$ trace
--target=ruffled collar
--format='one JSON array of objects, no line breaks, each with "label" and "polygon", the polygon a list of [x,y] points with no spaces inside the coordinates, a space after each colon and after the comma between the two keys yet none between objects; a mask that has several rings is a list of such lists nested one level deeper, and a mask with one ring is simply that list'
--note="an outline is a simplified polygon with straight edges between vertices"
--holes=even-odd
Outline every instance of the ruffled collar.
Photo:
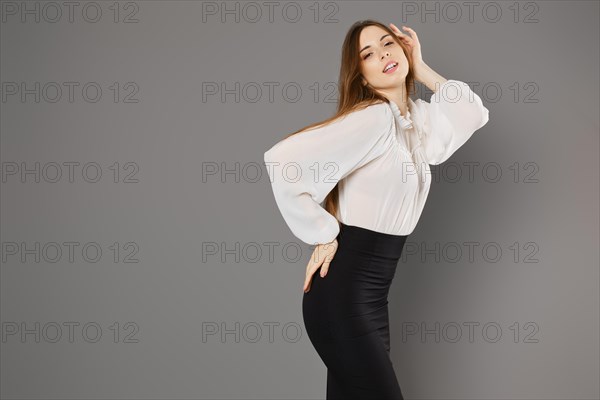
[{"label": "ruffled collar", "polygon": [[[407,116],[402,116],[398,107],[392,100],[389,104],[395,118],[403,131],[414,127],[413,132],[400,135],[402,138],[403,146],[412,156],[416,150],[422,146],[422,137],[421,124],[422,118],[419,100],[416,102],[409,98],[408,103]],[[407,144],[410,139],[411,145]]]},{"label": "ruffled collar", "polygon": [[402,116],[400,111],[398,107],[395,102],[390,100],[389,103],[396,119],[399,121],[400,125],[403,129],[409,129],[413,127],[413,122],[410,109],[414,110],[415,104],[412,99],[408,98],[408,103],[407,116]]}]

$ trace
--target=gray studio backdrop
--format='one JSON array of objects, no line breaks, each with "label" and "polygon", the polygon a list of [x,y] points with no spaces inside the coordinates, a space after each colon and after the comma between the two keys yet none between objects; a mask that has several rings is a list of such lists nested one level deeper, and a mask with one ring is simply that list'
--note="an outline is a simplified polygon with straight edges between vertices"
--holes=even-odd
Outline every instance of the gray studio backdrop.
[{"label": "gray studio backdrop", "polygon": [[[367,17],[411,27],[419,34],[425,61],[445,78],[468,82],[490,111],[490,122],[445,163],[434,168],[435,179],[420,223],[408,240],[389,297],[392,357],[402,390],[409,399],[599,399],[599,173],[599,2],[591,1],[477,2],[471,10],[464,3],[367,1],[297,2],[224,2],[159,1],[55,3],[2,1],[1,48],[1,244],[1,397],[8,399],[134,398],[141,399],[323,399],[327,372],[305,333],[301,312],[302,284],[311,248],[294,237],[278,212],[263,161],[263,153],[286,134],[334,113],[341,44],[349,25]],[[417,96],[428,100],[431,94],[420,84]]]}]

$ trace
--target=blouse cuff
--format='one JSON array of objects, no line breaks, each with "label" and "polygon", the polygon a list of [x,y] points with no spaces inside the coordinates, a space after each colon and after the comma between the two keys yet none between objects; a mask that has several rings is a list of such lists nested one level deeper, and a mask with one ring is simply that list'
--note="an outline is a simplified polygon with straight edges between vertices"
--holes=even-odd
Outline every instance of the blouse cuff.
[{"label": "blouse cuff", "polygon": [[340,230],[337,221],[335,225],[328,225],[325,229],[320,240],[316,240],[313,244],[314,245],[329,244],[333,242],[337,237]]}]

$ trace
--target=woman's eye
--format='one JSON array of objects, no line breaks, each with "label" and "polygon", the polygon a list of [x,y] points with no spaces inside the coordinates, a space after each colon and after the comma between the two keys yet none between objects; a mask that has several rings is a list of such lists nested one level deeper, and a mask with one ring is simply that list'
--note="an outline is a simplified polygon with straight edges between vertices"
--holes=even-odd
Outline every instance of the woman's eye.
[{"label": "woman's eye", "polygon": [[[372,53],[368,53],[367,55],[363,57],[363,59],[367,59]],[[394,44],[394,42],[392,41],[388,42],[384,45],[386,46],[390,44]]]}]

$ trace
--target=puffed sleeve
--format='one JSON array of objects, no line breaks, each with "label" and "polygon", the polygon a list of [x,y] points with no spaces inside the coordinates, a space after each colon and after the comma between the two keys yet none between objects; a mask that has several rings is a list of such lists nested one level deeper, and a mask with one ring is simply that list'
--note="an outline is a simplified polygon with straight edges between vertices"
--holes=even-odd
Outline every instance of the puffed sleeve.
[{"label": "puffed sleeve", "polygon": [[480,97],[464,82],[456,80],[446,80],[432,96],[429,103],[420,99],[415,101],[422,113],[423,123],[420,134],[420,138],[428,164],[435,165],[445,161],[471,137],[474,132],[484,126],[489,121],[489,110],[484,106]]},{"label": "puffed sleeve", "polygon": [[264,153],[264,159],[276,203],[286,223],[294,235],[305,243],[312,245],[328,243],[334,240],[339,232],[338,220],[321,206],[326,196],[335,187],[336,183],[358,168],[379,157],[394,143],[393,132],[393,114],[386,103],[377,103],[352,112],[325,125],[295,134],[284,139]]}]

